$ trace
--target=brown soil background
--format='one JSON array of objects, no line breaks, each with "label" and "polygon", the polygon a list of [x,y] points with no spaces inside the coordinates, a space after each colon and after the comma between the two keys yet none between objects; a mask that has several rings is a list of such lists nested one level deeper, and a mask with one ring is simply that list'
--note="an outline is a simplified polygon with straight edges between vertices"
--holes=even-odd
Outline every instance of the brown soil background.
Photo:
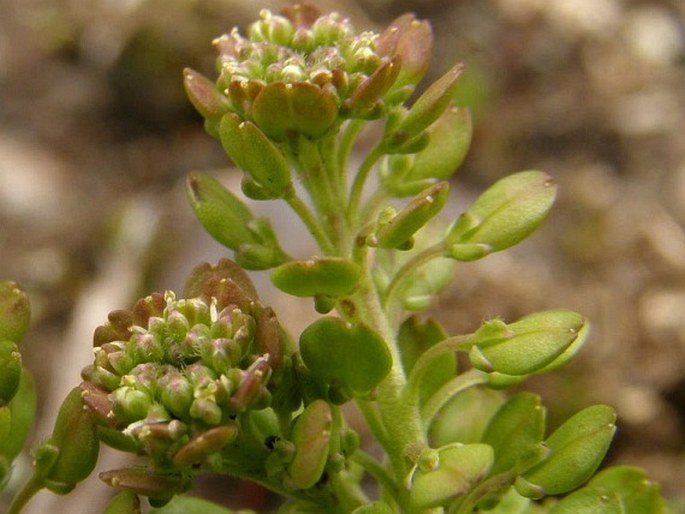
[{"label": "brown soil background", "polygon": [[[565,307],[581,311],[593,321],[592,337],[576,360],[563,370],[526,383],[545,398],[552,423],[593,402],[605,402],[617,407],[620,429],[608,462],[642,465],[681,511],[685,513],[685,135],[685,5],[678,0],[365,0],[342,2],[330,0],[313,3],[349,15],[358,28],[381,27],[406,10],[432,21],[436,37],[433,79],[458,60],[468,65],[459,98],[473,109],[477,129],[470,155],[453,180],[455,214],[487,185],[511,172],[529,168],[547,170],[561,186],[558,202],[546,225],[521,247],[460,268],[455,283],[436,304],[435,313],[454,333],[473,330],[481,321],[498,315],[510,320],[535,310]],[[200,260],[217,260],[224,252],[201,231],[184,199],[183,178],[192,169],[226,168],[226,181],[237,180],[218,144],[205,134],[181,87],[181,69],[188,65],[212,75],[214,53],[209,41],[234,26],[245,27],[263,6],[277,10],[284,3],[219,0],[0,0],[0,225],[0,279],[14,279],[29,292],[33,305],[33,327],[23,347],[27,365],[39,380],[41,422],[32,439],[47,436],[60,397],[78,381],[78,370],[89,362],[91,330],[111,311],[150,291],[179,288],[186,273]],[[109,491],[94,479],[64,499],[42,494],[28,511],[96,512]],[[298,329],[309,319],[309,303],[283,302],[280,316]],[[286,221],[278,228],[287,247],[306,253],[307,243]],[[237,485],[230,492],[258,507],[261,494]],[[258,283],[266,299],[273,294],[263,275]],[[112,467],[119,457],[105,454],[100,468]],[[28,464],[28,457],[19,463],[18,475]]]}]

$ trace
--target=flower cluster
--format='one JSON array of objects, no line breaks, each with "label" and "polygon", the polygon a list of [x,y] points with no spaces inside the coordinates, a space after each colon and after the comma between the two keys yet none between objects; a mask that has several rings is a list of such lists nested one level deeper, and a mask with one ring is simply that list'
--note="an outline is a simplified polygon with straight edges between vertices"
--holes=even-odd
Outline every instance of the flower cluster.
[{"label": "flower cluster", "polygon": [[[118,448],[150,455],[158,466],[195,464],[231,441],[237,433],[236,416],[251,409],[263,409],[271,403],[270,381],[282,358],[280,335],[273,313],[259,304],[251,291],[246,291],[234,280],[219,277],[221,269],[202,266],[194,273],[195,283],[211,293],[178,300],[173,292],[156,293],[138,301],[130,311],[114,311],[106,324],[97,328],[94,335],[95,362],[82,371],[84,400],[100,421],[102,440]],[[189,445],[201,435],[203,439],[203,451]],[[191,281],[189,291],[200,293]],[[222,261],[224,268],[233,264]],[[209,435],[212,441],[207,452]]]},{"label": "flower cluster", "polygon": [[216,84],[189,68],[185,73],[185,86],[194,105],[207,120],[210,132],[215,132],[222,116],[230,112],[257,125],[266,135],[275,140],[283,140],[295,134],[316,138],[324,136],[346,118],[376,119],[387,113],[387,106],[399,104],[408,97],[427,70],[432,46],[432,35],[428,24],[408,15],[400,18],[383,33],[357,32],[349,21],[336,13],[321,15],[315,7],[299,4],[285,8],[279,15],[265,9],[260,12],[261,19],[249,26],[246,36],[241,35],[237,28],[213,41],[219,53],[217,64],[219,75]]}]

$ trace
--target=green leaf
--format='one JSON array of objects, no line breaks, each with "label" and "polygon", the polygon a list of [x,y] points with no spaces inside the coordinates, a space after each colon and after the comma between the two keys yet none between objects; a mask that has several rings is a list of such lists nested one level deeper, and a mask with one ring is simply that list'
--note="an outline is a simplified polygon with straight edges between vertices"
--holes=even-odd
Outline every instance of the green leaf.
[{"label": "green leaf", "polygon": [[667,507],[661,495],[659,485],[649,480],[644,470],[630,466],[614,466],[601,471],[589,482],[588,486],[599,490],[615,492],[620,498],[626,513],[667,514]]},{"label": "green leaf", "polygon": [[353,394],[365,395],[375,388],[388,373],[392,365],[392,359],[386,343],[380,335],[364,324],[352,324],[335,317],[323,317],[307,327],[300,336],[300,350],[303,361],[314,376],[327,381],[331,381],[336,385]]},{"label": "green leaf", "polygon": [[482,442],[490,445],[495,453],[495,462],[491,472],[494,475],[514,468],[531,446],[542,441],[544,437],[545,425],[545,411],[538,396],[531,393],[523,392],[513,396],[504,404],[500,408],[490,421],[483,436]]},{"label": "green leaf", "polygon": [[566,493],[578,487],[588,480],[596,470],[606,454],[616,429],[615,423],[616,415],[611,407],[604,405],[595,405],[582,410],[567,420],[545,442],[552,451],[549,457],[517,479],[516,486],[520,494],[534,498],[540,496]]},{"label": "green leaf", "polygon": [[505,177],[494,184],[481,194],[469,209],[457,219],[447,231],[445,241],[448,249],[454,247],[454,259],[461,259],[462,245],[481,244],[491,252],[503,250],[516,244],[532,233],[545,219],[555,199],[557,189],[547,174],[537,171],[524,171]]},{"label": "green leaf", "polygon": [[649,514],[651,511],[637,510],[626,510],[622,504],[621,500],[617,494],[613,492],[590,487],[585,487],[568,496],[552,507],[548,514],[628,514],[632,512],[643,514]]},{"label": "green leaf", "polygon": [[[177,495],[167,504],[160,508],[154,508],[150,510],[151,514],[237,514],[237,511],[231,510],[204,499],[200,498],[182,495]],[[239,514],[249,514],[254,511],[241,510]]]},{"label": "green leaf", "polygon": [[334,297],[344,296],[352,292],[356,287],[362,275],[360,266],[346,259],[337,257],[322,257],[305,260],[288,262],[276,268],[271,275],[271,279],[274,285],[281,290],[294,296],[305,297],[319,295]]}]

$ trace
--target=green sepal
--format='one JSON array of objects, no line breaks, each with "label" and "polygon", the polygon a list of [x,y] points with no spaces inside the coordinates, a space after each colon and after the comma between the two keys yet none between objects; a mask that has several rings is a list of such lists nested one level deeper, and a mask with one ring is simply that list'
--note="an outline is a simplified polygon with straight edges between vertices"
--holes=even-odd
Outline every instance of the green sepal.
[{"label": "green sepal", "polygon": [[[639,468],[628,466],[616,466],[605,469],[592,478],[587,485],[564,498],[550,510],[550,514],[598,514],[611,513],[628,514],[632,513],[649,514],[667,514],[668,509],[660,493],[659,485],[647,479],[645,472]],[[621,508],[617,511],[615,505]]]},{"label": "green sepal", "polygon": [[141,514],[141,504],[137,495],[130,491],[122,491],[111,498],[107,504],[102,514]]},{"label": "green sepal", "polygon": [[355,89],[349,99],[344,101],[341,111],[342,115],[353,118],[372,119],[380,117],[384,112],[381,101],[381,97],[391,88],[398,76],[401,70],[401,62],[399,57],[395,56],[380,66],[368,77],[359,84]]},{"label": "green sepal", "polygon": [[10,281],[0,281],[0,340],[9,340],[15,343],[19,343],[23,338],[27,331],[29,326],[30,316],[30,306],[28,298],[25,292],[18,288],[14,282]]},{"label": "green sepal", "polygon": [[437,459],[433,464],[432,469],[417,469],[411,482],[410,495],[410,502],[413,508],[422,509],[444,505],[449,501],[468,492],[474,485],[488,474],[494,460],[494,451],[489,445],[477,443],[468,445],[458,444],[449,445],[437,450]]},{"label": "green sepal", "polygon": [[22,374],[22,358],[16,343],[8,340],[0,340],[0,407],[6,406],[16,394],[19,388]]},{"label": "green sepal", "polygon": [[514,468],[525,455],[531,446],[541,442],[544,438],[545,426],[545,411],[538,396],[531,393],[523,392],[513,396],[504,403],[491,419],[483,435],[482,442],[490,445],[495,453],[495,462],[491,471],[492,476]]},{"label": "green sepal", "polygon": [[256,97],[252,106],[252,115],[257,126],[270,138],[276,141],[281,141],[299,134],[312,138],[318,138],[323,136],[331,129],[338,117],[338,107],[332,94],[313,84],[305,82],[299,82],[291,84],[280,82],[273,82],[265,86]]},{"label": "green sepal", "polygon": [[289,166],[283,154],[264,134],[257,126],[248,121],[244,121],[234,113],[227,113],[222,117],[219,131],[222,144],[226,152],[236,165],[249,174],[259,186],[269,193],[269,198],[281,198],[290,194],[292,187]]},{"label": "green sepal", "polygon": [[[503,250],[516,244],[527,237],[543,222],[550,210],[555,199],[557,189],[547,174],[537,171],[524,171],[506,177],[498,181],[481,194],[467,211],[458,218],[448,229],[445,236],[445,243],[448,250],[454,245],[473,244],[487,244],[491,252]],[[456,248],[457,255],[461,250]]]},{"label": "green sepal", "polygon": [[154,508],[150,510],[150,514],[254,514],[254,511],[242,509],[239,511],[228,509],[210,501],[201,498],[182,495],[177,495],[168,503],[162,507],[158,508]]},{"label": "green sepal", "polygon": [[22,372],[18,390],[8,405],[0,408],[0,455],[5,457],[10,462],[18,456],[24,445],[31,429],[35,417],[37,404],[35,385],[31,375],[25,368]]},{"label": "green sepal", "polygon": [[[408,376],[416,361],[426,350],[447,337],[445,330],[436,320],[429,318],[421,320],[418,316],[414,315],[407,318],[400,326],[397,336],[403,367]],[[422,404],[443,385],[455,375],[456,367],[456,357],[454,353],[446,353],[433,360],[426,371],[422,376],[419,393],[419,403]]]},{"label": "green sepal", "polygon": [[307,489],[315,485],[321,477],[329,454],[330,433],[332,422],[332,415],[330,406],[323,400],[313,400],[304,410],[296,420],[291,437],[296,449],[293,459],[288,468],[288,472],[290,479],[290,485],[296,489]]},{"label": "green sepal", "polygon": [[225,446],[229,444],[236,439],[239,429],[237,425],[233,423],[227,423],[227,424],[204,431],[194,437],[174,454],[173,460],[174,466],[184,467],[199,463],[211,455],[219,451]]},{"label": "green sepal", "polygon": [[313,376],[333,384],[354,395],[365,395],[372,391],[388,373],[392,365],[392,359],[386,343],[380,335],[365,324],[353,324],[334,317],[323,317],[309,325],[300,335],[300,350],[302,359]]},{"label": "green sepal", "polygon": [[193,69],[187,68],[183,70],[183,82],[184,88],[189,99],[198,112],[209,122],[215,122],[221,118],[221,116],[230,110],[230,102],[228,98],[220,92],[214,83]]},{"label": "green sepal", "polygon": [[237,250],[243,244],[254,244],[258,242],[246,226],[254,217],[246,205],[217,180],[206,173],[200,172],[193,172],[187,178],[187,193],[189,201],[198,219],[210,235],[220,243],[233,250]]},{"label": "green sepal", "polygon": [[517,479],[516,486],[520,494],[535,498],[541,495],[552,495],[566,493],[580,486],[590,478],[602,461],[608,449],[616,429],[615,423],[616,415],[611,407],[604,405],[595,405],[582,410],[570,418],[546,439],[546,444],[552,451],[549,457]]},{"label": "green sepal", "polygon": [[498,372],[505,375],[523,375],[543,371],[573,345],[579,337],[585,338],[587,320],[578,313],[565,310],[551,310],[528,315],[515,322],[502,327],[502,321],[495,320],[487,323],[476,332],[470,341],[472,346],[469,352],[469,358],[473,366],[484,372]]},{"label": "green sepal", "polygon": [[349,260],[338,257],[321,257],[305,260],[288,262],[277,267],[271,274],[271,280],[277,288],[289,294],[300,297],[312,297],[318,295],[333,297],[340,297],[350,294],[356,287],[362,275],[362,271],[359,265]]},{"label": "green sepal", "polygon": [[422,191],[395,215],[387,221],[381,221],[375,233],[369,240],[370,245],[382,248],[400,248],[412,239],[413,235],[441,211],[447,201],[449,186],[447,182],[439,182]]},{"label": "green sepal", "polygon": [[162,474],[146,468],[138,467],[127,468],[111,470],[99,473],[99,479],[117,490],[130,491],[136,494],[148,497],[152,506],[160,506],[168,503],[176,493],[186,491],[190,485],[188,479],[179,474]]},{"label": "green sepal", "polygon": [[80,387],[74,387],[66,397],[60,408],[51,437],[42,446],[48,445],[57,449],[57,456],[44,477],[47,488],[58,494],[63,494],[89,475],[93,470],[97,461],[99,450],[99,443],[96,425],[90,412],[86,407],[82,398],[82,391]]}]

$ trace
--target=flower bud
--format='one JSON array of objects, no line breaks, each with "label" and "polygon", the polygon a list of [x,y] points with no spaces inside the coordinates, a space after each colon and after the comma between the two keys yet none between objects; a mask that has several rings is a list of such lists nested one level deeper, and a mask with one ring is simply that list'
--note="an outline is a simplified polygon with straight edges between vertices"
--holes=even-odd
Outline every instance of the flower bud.
[{"label": "flower bud", "polygon": [[318,294],[336,297],[348,295],[355,289],[361,277],[361,268],[350,260],[339,257],[323,257],[300,261],[292,261],[281,265],[272,272],[271,279],[274,285],[281,290],[289,294],[302,297],[313,296]]},{"label": "flower bud", "polygon": [[219,91],[214,83],[199,73],[189,68],[183,70],[184,80],[184,87],[189,99],[193,105],[202,116],[208,120],[216,122],[224,114],[230,110],[230,102],[228,98]]},{"label": "flower bud", "polygon": [[22,359],[16,343],[8,340],[0,340],[0,407],[6,406],[12,399],[18,391],[22,374]]},{"label": "flower bud", "polygon": [[83,402],[81,387],[75,387],[66,397],[59,411],[51,437],[41,447],[47,446],[56,449],[57,454],[54,461],[44,475],[46,485],[51,490],[60,494],[67,492],[92,472],[97,461],[99,450],[99,442],[95,423],[89,411]]},{"label": "flower bud", "polygon": [[408,204],[390,219],[383,223],[379,223],[379,227],[368,243],[381,248],[401,248],[412,242],[413,235],[440,212],[447,201],[449,188],[448,183],[443,181],[429,187],[420,193]]},{"label": "flower bud", "polygon": [[395,81],[400,71],[401,65],[399,58],[393,58],[380,66],[367,78],[358,86],[354,90],[351,96],[343,103],[343,113],[349,113],[348,116],[356,118],[374,118],[378,117],[383,113],[375,108],[381,100],[381,98],[391,87]]},{"label": "flower bud", "polygon": [[112,394],[112,398],[113,404],[112,411],[117,420],[126,424],[134,422],[145,418],[148,414],[148,410],[152,405],[152,400],[148,394],[129,386],[124,386],[115,390]]},{"label": "flower bud", "polygon": [[235,305],[243,310],[247,310],[251,302],[258,299],[257,292],[251,280],[245,271],[233,261],[224,258],[220,260],[216,266],[212,266],[208,263],[202,263],[193,269],[185,283],[184,294],[185,298],[203,297],[207,303],[212,298],[217,298],[217,308],[222,309],[228,305]]},{"label": "flower bud", "polygon": [[437,450],[437,459],[434,464],[427,469],[418,469],[411,480],[410,493],[410,503],[416,509],[425,509],[442,505],[451,500],[468,492],[476,483],[487,475],[492,465],[494,458],[493,448],[485,444],[471,444],[465,445],[457,443],[443,447]]},{"label": "flower bud", "polygon": [[327,461],[329,451],[330,433],[332,422],[332,415],[329,404],[322,400],[313,400],[304,410],[300,416],[296,419],[292,434],[292,441],[295,445],[296,452],[288,470],[292,486],[296,489],[308,489],[316,484],[321,477]]},{"label": "flower bud", "polygon": [[469,342],[473,344],[469,353],[469,359],[474,367],[486,372],[494,371],[507,375],[523,375],[542,371],[574,344],[579,337],[585,338],[587,322],[583,316],[572,311],[552,310],[529,315],[511,324],[503,326],[501,333],[490,332],[487,322],[481,330],[477,331]]},{"label": "flower bud", "polygon": [[175,416],[181,419],[186,419],[189,415],[189,410],[193,400],[193,387],[189,380],[178,370],[174,368],[170,368],[161,376],[158,382],[158,388],[160,392],[160,400],[165,408]]},{"label": "flower bud", "polygon": [[[500,180],[486,190],[462,216],[457,219],[447,231],[445,241],[449,250],[453,245],[470,244],[487,244],[490,251],[500,251],[516,244],[532,233],[544,220],[552,206],[556,195],[556,187],[545,173],[534,171],[524,171]],[[455,252],[454,259],[459,257]],[[458,245],[455,251],[460,251]]]},{"label": "flower bud", "polygon": [[590,478],[602,461],[608,449],[616,429],[615,423],[616,415],[612,408],[604,405],[595,405],[582,410],[567,420],[546,440],[546,444],[552,451],[550,456],[518,478],[516,484],[517,491],[524,496],[536,498],[546,495],[562,494],[577,488]]},{"label": "flower bud", "polygon": [[30,318],[30,307],[28,298],[25,292],[19,289],[15,283],[11,281],[0,281],[0,340],[8,340],[17,343],[21,341],[28,329]]}]

